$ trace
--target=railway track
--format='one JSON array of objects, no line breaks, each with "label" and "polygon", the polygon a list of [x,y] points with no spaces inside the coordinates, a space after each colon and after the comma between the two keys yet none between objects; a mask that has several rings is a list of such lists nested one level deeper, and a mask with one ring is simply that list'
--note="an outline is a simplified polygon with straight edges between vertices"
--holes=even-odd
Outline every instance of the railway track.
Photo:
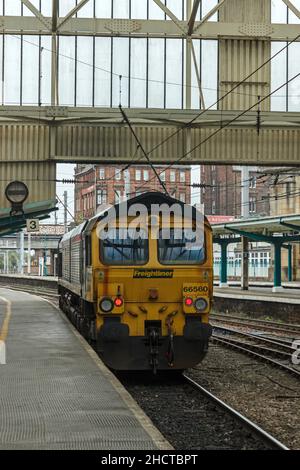
[{"label": "railway track", "polygon": [[300,325],[296,324],[284,323],[280,323],[269,320],[254,319],[246,318],[240,316],[236,316],[221,314],[217,314],[215,313],[210,315],[210,319],[215,322],[235,326],[243,326],[253,328],[254,326],[256,330],[271,331],[269,332],[281,333],[289,335],[300,335]]},{"label": "railway track", "polygon": [[275,339],[240,330],[228,328],[223,326],[214,326],[213,324],[214,337],[221,336],[227,338],[229,335],[240,339],[236,339],[236,344],[246,344],[250,347],[255,351],[262,352],[266,352],[275,357],[278,357],[284,359],[289,359],[295,350],[292,346],[292,341],[283,341]]},{"label": "railway track", "polygon": [[225,403],[211,393],[190,377],[187,373],[177,378],[164,374],[155,378],[141,374],[118,376],[124,385],[137,402],[175,449],[196,450],[288,450],[287,446],[279,441],[242,414]]},{"label": "railway track", "polygon": [[245,427],[249,429],[249,431],[255,435],[269,446],[274,449],[283,450],[289,450],[287,446],[286,446],[271,435],[252,421],[230,406],[228,405],[192,379],[185,374],[183,374],[184,379],[192,386],[207,398],[229,414],[237,421],[241,423]]},{"label": "railway track", "polygon": [[[249,355],[259,360],[270,364],[287,372],[300,379],[300,370],[293,367],[291,363],[291,358],[295,349],[288,345],[283,343],[240,331],[233,330],[223,327],[218,327],[213,330],[214,332],[210,340],[214,343],[224,347],[230,348],[244,354]],[[214,331],[219,330],[219,334]],[[220,334],[221,331],[226,334]]]},{"label": "railway track", "polygon": [[[203,435],[203,429],[212,427],[214,435],[217,432],[216,439],[219,439],[219,444],[213,443],[208,445],[196,436],[192,438],[190,449],[214,448],[226,449],[241,448],[289,450],[286,446],[253,422],[215,396],[192,379],[188,375],[184,374],[182,380],[185,385],[191,387],[203,396],[199,401],[199,405],[205,406],[203,397],[210,403],[209,407],[201,412],[202,417],[198,423],[199,429],[199,435]],[[195,423],[195,418],[199,412],[198,405],[195,410],[195,414],[190,412],[194,410],[189,408],[190,392],[187,392],[188,398],[188,404],[184,412],[183,426],[187,426],[186,430],[181,428],[181,423],[173,425],[174,433],[178,433],[182,436],[186,436],[186,442],[190,443],[191,435],[191,422]],[[161,406],[166,407],[166,396],[168,402],[173,403],[172,407],[182,392],[182,383],[170,386],[168,393],[163,393],[163,405],[157,404],[150,410],[142,406],[153,421],[157,420],[151,415],[161,408]],[[18,291],[23,291],[28,293],[54,299],[58,299],[58,295],[55,290],[29,286],[8,286],[2,285],[2,287]],[[272,345],[275,353],[285,357],[290,351],[290,346],[282,341],[275,341],[268,338],[258,338],[266,344]],[[241,349],[237,340],[218,338],[214,335],[212,340],[231,347]],[[279,366],[285,369],[289,369],[285,365],[270,358],[264,358],[264,356],[252,350],[246,352],[255,356],[266,359],[270,362]],[[153,396],[153,391],[148,383],[147,390],[142,392],[143,399],[147,393],[152,395],[150,402]],[[176,436],[170,439],[175,448],[183,448],[181,444],[176,444]],[[258,339],[255,335],[247,334],[240,332],[234,332],[242,336],[247,336],[253,339]],[[168,437],[168,434],[160,426],[160,417],[156,424],[163,433]],[[219,423],[213,423],[211,419],[216,419],[216,414],[221,421],[221,430]],[[236,426],[231,422],[240,423],[240,430],[236,433]],[[300,372],[290,368],[294,375],[300,376]],[[174,407],[170,413],[172,419],[175,419],[174,412]],[[160,393],[154,393],[155,398],[159,397]],[[182,417],[181,413],[179,413],[179,422]],[[227,436],[224,443],[222,440],[224,436]],[[187,416],[192,420],[187,422]],[[227,329],[227,333],[232,331],[234,330]],[[216,406],[219,412],[214,411]],[[139,399],[136,395],[135,397],[139,403]],[[203,422],[203,416],[205,416],[205,422]],[[194,403],[198,400],[192,399]],[[220,330],[223,327],[216,327]],[[212,431],[208,434],[212,436]],[[198,441],[195,445],[195,439]],[[278,349],[276,352],[275,345]],[[264,346],[260,346],[261,350]]]},{"label": "railway track", "polygon": [[56,290],[52,289],[46,289],[41,287],[27,286],[26,285],[22,286],[17,286],[5,285],[1,284],[0,287],[7,289],[18,291],[20,291],[35,295],[54,298],[54,299],[58,299],[60,297],[59,296]]}]

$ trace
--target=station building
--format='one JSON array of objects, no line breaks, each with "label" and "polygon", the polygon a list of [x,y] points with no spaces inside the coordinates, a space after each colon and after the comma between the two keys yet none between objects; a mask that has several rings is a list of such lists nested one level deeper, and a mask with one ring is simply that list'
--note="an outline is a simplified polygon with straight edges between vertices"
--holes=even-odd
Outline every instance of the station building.
[{"label": "station building", "polygon": [[[300,176],[291,173],[281,176],[278,182],[271,187],[270,202],[270,215],[279,216],[299,214],[300,210]],[[291,256],[290,264],[292,268],[290,275],[293,281],[300,281],[300,243],[293,243],[291,246],[291,251],[287,250],[282,250],[282,275],[285,282],[289,277],[288,268],[289,262],[288,257]]]},{"label": "station building", "polygon": [[[201,199],[204,206],[204,210],[206,214],[225,216],[232,216],[236,218],[240,218],[242,214],[242,206],[241,197],[243,182],[241,174],[241,167],[226,165],[208,165],[201,167],[201,181],[207,186],[201,189]],[[258,168],[253,167],[249,173],[248,183],[249,187],[249,215],[254,217],[259,216],[266,216],[270,215],[269,191],[269,187],[262,178]]]},{"label": "station building", "polygon": [[[122,201],[127,197],[133,197],[147,191],[160,191],[161,187],[152,169],[146,165],[132,166],[127,170],[123,171],[124,165],[117,166],[99,165],[77,165],[75,172],[75,220],[78,223],[95,215],[99,207],[106,204],[115,204]],[[156,166],[156,169],[171,196],[187,203],[191,203],[191,174],[190,167],[174,166],[170,169],[166,166]]]}]

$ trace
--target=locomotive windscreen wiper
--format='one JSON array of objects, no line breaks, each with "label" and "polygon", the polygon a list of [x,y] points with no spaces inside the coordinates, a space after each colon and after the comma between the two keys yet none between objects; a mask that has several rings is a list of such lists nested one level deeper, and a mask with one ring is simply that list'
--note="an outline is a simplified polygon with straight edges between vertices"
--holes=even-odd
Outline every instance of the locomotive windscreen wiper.
[{"label": "locomotive windscreen wiper", "polygon": [[[108,245],[113,248],[123,257],[128,260],[130,260],[130,257],[125,254],[121,249],[119,249],[118,245],[117,245],[109,240],[107,239],[106,238],[105,243]],[[120,245],[119,243],[119,246],[123,246],[124,248],[124,245]]]}]

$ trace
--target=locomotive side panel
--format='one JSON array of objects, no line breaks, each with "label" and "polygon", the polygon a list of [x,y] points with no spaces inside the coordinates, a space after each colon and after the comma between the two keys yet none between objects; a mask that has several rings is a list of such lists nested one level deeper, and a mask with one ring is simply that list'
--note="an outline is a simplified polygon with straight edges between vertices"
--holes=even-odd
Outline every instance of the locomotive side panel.
[{"label": "locomotive side panel", "polygon": [[70,241],[69,239],[61,243],[62,249],[62,278],[67,281],[70,281],[70,276],[71,270],[70,266],[71,256],[71,252]]},{"label": "locomotive side panel", "polygon": [[81,295],[82,280],[84,275],[83,267],[82,233],[86,223],[84,223],[64,235],[59,245],[59,250],[61,257],[61,262],[62,266],[61,273],[61,277],[58,282],[60,292],[62,292],[64,288],[71,292],[73,292],[77,295]]},{"label": "locomotive side panel", "polygon": [[81,273],[82,269],[81,262],[81,251],[82,247],[80,235],[76,237],[71,239],[70,243],[71,247],[70,252],[71,250],[71,268],[70,279],[71,283],[79,285],[81,285]]}]

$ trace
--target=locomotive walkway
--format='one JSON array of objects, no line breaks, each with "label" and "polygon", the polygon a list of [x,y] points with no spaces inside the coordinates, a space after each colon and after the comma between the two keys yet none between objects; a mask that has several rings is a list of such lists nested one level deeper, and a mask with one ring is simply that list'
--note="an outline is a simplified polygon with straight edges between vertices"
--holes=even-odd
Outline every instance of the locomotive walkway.
[{"label": "locomotive walkway", "polygon": [[115,377],[104,365],[92,349],[54,305],[44,300],[26,293],[0,288],[0,336],[6,347],[6,364],[0,364],[0,449],[60,449],[98,449],[102,450],[171,449],[168,443],[158,431]]}]

